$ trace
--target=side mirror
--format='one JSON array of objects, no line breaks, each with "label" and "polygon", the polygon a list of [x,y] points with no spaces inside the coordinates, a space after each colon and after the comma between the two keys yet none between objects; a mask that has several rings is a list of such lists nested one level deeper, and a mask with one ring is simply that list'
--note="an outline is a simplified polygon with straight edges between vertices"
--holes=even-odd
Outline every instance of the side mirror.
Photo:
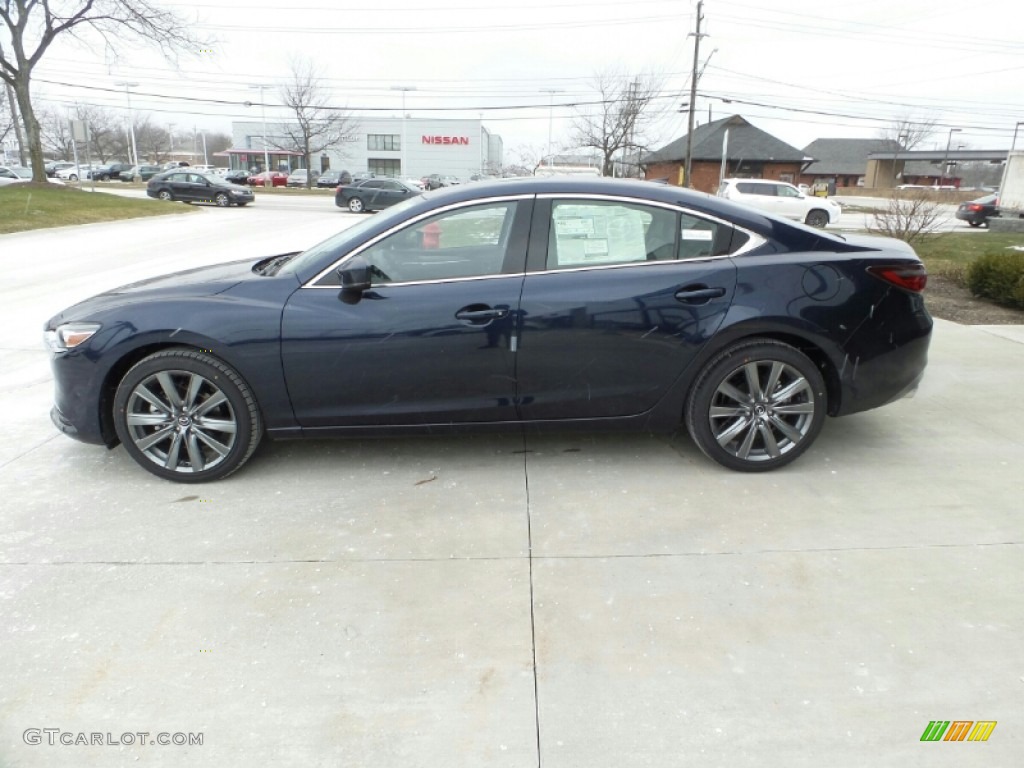
[{"label": "side mirror", "polygon": [[367,261],[361,256],[357,256],[347,261],[344,266],[338,268],[337,273],[341,282],[342,294],[360,294],[364,291],[369,290],[371,286],[370,272],[371,268]]}]

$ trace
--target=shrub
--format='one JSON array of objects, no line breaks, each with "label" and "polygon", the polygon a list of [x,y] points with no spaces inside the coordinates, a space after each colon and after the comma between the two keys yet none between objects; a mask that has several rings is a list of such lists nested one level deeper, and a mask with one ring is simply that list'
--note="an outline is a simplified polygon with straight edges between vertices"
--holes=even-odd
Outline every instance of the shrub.
[{"label": "shrub", "polygon": [[969,265],[967,275],[967,283],[970,290],[974,295],[986,298],[996,303],[1024,310],[1024,253],[984,254]]}]

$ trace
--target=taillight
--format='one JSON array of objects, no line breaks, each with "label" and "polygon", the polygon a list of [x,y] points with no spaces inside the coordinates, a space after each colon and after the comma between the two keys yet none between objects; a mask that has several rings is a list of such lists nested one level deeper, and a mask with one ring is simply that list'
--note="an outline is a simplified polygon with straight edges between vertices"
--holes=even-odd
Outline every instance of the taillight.
[{"label": "taillight", "polygon": [[866,269],[870,274],[898,287],[914,292],[920,292],[924,290],[927,282],[927,272],[925,266],[919,262],[915,264],[905,264],[873,266]]},{"label": "taillight", "polygon": [[975,211],[980,211],[982,210],[982,206],[977,204],[970,204],[967,206],[968,210]]}]

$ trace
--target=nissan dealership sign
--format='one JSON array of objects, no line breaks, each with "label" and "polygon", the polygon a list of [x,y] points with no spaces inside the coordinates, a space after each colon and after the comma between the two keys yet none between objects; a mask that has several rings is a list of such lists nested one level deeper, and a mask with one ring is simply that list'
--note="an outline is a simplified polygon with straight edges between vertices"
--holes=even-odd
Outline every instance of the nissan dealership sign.
[{"label": "nissan dealership sign", "polygon": [[432,136],[422,135],[422,144],[441,145],[470,145],[469,137],[465,136]]}]

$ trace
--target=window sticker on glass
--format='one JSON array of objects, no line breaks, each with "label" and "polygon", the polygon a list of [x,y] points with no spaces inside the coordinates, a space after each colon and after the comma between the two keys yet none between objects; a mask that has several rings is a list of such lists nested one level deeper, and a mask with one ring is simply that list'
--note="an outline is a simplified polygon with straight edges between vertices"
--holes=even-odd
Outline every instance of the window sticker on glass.
[{"label": "window sticker on glass", "polygon": [[578,205],[556,204],[553,214],[554,232],[558,266],[593,264],[610,264],[646,260],[645,230],[651,216],[639,210],[619,205]]},{"label": "window sticker on glass", "polygon": [[682,239],[687,240],[712,241],[714,232],[709,230],[695,229],[687,229],[682,231]]}]

